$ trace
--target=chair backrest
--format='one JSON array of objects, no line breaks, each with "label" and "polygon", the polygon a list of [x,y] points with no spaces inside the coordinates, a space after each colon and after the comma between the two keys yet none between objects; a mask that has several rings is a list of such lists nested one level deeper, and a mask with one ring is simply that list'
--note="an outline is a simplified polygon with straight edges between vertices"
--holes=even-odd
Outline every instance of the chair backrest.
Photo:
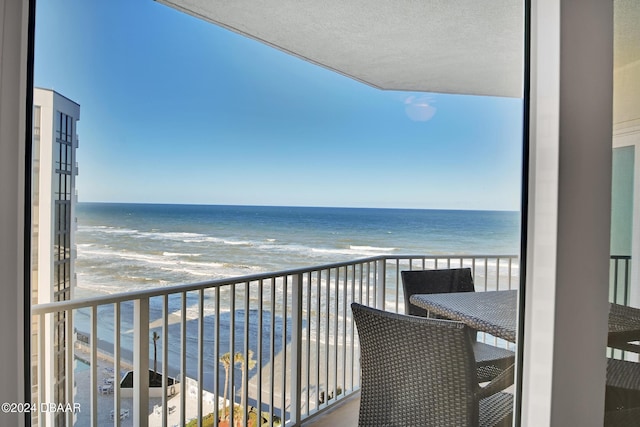
[{"label": "chair backrest", "polygon": [[404,292],[405,308],[406,313],[412,315],[426,317],[426,311],[419,307],[412,305],[409,300],[413,294],[426,294],[439,293],[462,292],[474,292],[474,284],[470,268],[456,268],[454,269],[420,270],[401,271],[401,274]]},{"label": "chair backrest", "polygon": [[359,426],[476,426],[478,422],[477,380],[475,360],[467,327],[460,322],[423,318],[386,312],[355,303],[351,305],[360,341],[361,393]]}]

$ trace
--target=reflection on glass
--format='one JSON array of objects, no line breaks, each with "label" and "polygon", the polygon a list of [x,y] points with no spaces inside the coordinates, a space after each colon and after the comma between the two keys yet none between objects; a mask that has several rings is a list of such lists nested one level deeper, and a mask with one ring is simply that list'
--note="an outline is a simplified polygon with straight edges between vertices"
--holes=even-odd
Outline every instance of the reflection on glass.
[{"label": "reflection on glass", "polygon": [[[640,141],[640,28],[637,24],[640,19],[640,1],[618,0],[614,2],[614,57],[613,132],[612,197],[610,301],[625,306],[640,307],[639,264],[635,261],[640,253],[640,230],[637,211],[640,200],[637,184],[640,177],[637,158]],[[640,417],[640,366],[637,347],[630,345],[614,345],[610,343],[614,348],[607,349],[608,363],[604,426],[619,426],[636,425]],[[633,342],[633,337],[627,340]]]}]

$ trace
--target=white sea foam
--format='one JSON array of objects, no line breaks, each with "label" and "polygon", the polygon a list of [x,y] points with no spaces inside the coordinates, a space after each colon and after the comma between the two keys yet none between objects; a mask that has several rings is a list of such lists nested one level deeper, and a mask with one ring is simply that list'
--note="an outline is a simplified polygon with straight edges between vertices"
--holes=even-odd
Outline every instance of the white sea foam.
[{"label": "white sea foam", "polygon": [[105,295],[110,295],[129,291],[133,290],[129,286],[119,285],[118,283],[110,282],[107,284],[93,282],[88,274],[78,274],[78,283],[76,289],[76,297],[92,297],[97,293]]},{"label": "white sea foam", "polygon": [[327,254],[345,255],[354,256],[373,256],[391,252],[395,250],[395,248],[382,248],[367,246],[355,246],[353,245],[348,248],[329,249],[319,248],[311,248],[312,252]]},{"label": "white sea foam", "polygon": [[250,246],[254,245],[250,242],[248,241],[238,241],[224,240],[223,243],[228,245],[237,246]]},{"label": "white sea foam", "polygon": [[104,229],[110,228],[110,227],[102,225],[94,226],[83,225],[79,225],[78,227],[78,231],[88,231]]},{"label": "white sea foam", "polygon": [[363,246],[351,245],[350,248],[351,249],[355,251],[376,252],[382,252],[384,253],[391,252],[396,250],[396,248],[390,247],[383,247]]},{"label": "white sea foam", "polygon": [[96,231],[101,233],[114,234],[136,234],[140,231],[135,229],[121,228],[101,226],[91,226],[89,227],[80,227],[85,231]]},{"label": "white sea foam", "polygon": [[223,240],[219,238],[201,235],[198,237],[187,238],[185,239],[181,239],[181,242],[186,243],[223,243]]},{"label": "white sea foam", "polygon": [[170,262],[162,263],[161,270],[179,274],[185,281],[192,280],[188,278],[190,277],[205,278],[203,277],[214,279],[224,277],[220,271],[223,267],[223,264],[216,262],[199,262],[174,261]]},{"label": "white sea foam", "polygon": [[310,250],[310,248],[306,246],[302,245],[294,244],[263,244],[265,243],[257,245],[257,249],[270,251],[287,252],[303,253]]},{"label": "white sea foam", "polygon": [[216,276],[210,272],[206,271],[202,271],[194,269],[190,269],[185,267],[161,267],[161,270],[170,272],[175,273],[184,273],[188,274],[192,276],[201,277],[205,277],[212,278]]},{"label": "white sea foam", "polygon": [[135,252],[114,252],[114,255],[118,257],[123,259],[134,260],[138,260],[150,263],[158,264],[173,263],[173,261],[168,261],[157,255],[151,255]]},{"label": "white sea foam", "polygon": [[[207,279],[218,279],[227,277],[240,276],[263,271],[263,267],[242,263],[207,261],[194,261],[203,254],[179,252],[164,252],[160,254],[155,254],[121,251],[107,248],[91,249],[85,247],[79,251],[79,259],[86,261],[95,260],[91,268],[110,269],[116,272],[119,268],[126,275],[111,278],[108,285],[93,281],[89,276],[79,277],[79,282],[88,289],[92,289],[98,292],[116,293],[146,288],[150,286],[160,286],[160,277],[164,277],[163,283],[185,283]],[[97,270],[93,270],[91,274],[100,276]],[[148,271],[149,277],[144,276],[144,271]],[[110,267],[105,267],[105,262],[107,262]],[[123,262],[128,264],[118,267]]]},{"label": "white sea foam", "polygon": [[353,250],[344,248],[345,249],[330,249],[314,248],[310,248],[311,252],[323,254],[353,254],[354,252]]},{"label": "white sea foam", "polygon": [[113,257],[115,252],[113,250],[105,248],[103,249],[86,249],[89,247],[96,247],[92,245],[78,245],[78,258],[108,258]]},{"label": "white sea foam", "polygon": [[172,257],[198,257],[202,255],[203,254],[197,253],[179,253],[167,252],[163,252],[163,256]]},{"label": "white sea foam", "polygon": [[134,252],[120,251],[108,249],[94,250],[85,250],[78,250],[79,258],[84,259],[90,259],[94,258],[118,260],[124,260],[138,262],[144,265],[152,265],[161,267],[163,270],[187,273],[196,276],[211,276],[216,274],[223,264],[216,262],[197,262],[172,259],[178,256],[196,257],[200,254],[173,254],[166,252],[161,255],[149,254]]},{"label": "white sea foam", "polygon": [[152,237],[157,237],[162,239],[181,240],[191,238],[199,238],[205,236],[204,234],[188,232],[156,232],[154,233],[146,233]]}]

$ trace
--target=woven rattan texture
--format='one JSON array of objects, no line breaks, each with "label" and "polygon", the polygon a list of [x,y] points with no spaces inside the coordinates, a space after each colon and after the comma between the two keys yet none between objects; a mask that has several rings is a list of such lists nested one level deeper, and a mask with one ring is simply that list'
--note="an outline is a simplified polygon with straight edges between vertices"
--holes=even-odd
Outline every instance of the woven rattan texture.
[{"label": "woven rattan texture", "polygon": [[474,292],[474,284],[470,268],[460,268],[456,269],[416,270],[401,271],[401,277],[403,286],[406,314],[426,317],[426,310],[410,303],[410,297],[415,294],[428,294],[441,293],[464,292]]},{"label": "woven rattan texture", "polygon": [[[421,426],[425,427],[495,425],[495,420],[505,418],[511,408],[509,395],[486,398],[481,405],[478,396],[479,389],[470,337],[467,328],[461,323],[442,320],[428,319],[385,312],[353,303],[352,308],[360,340],[362,377],[359,425],[363,427],[390,426]],[[480,416],[480,407],[488,412]]]},{"label": "woven rattan texture", "polygon": [[[474,292],[474,285],[471,268],[458,268],[454,269],[424,270],[410,270],[401,272],[406,314],[421,316],[427,316],[426,310],[411,303],[409,298],[416,294],[427,294],[463,292]],[[478,380],[480,383],[490,381],[515,362],[515,354],[510,350],[475,341],[475,333],[473,343],[475,357],[478,369]]]},{"label": "woven rattan texture", "polygon": [[485,332],[513,343],[516,339],[517,307],[517,291],[511,290],[509,291],[493,291],[469,293],[460,293],[425,295],[414,295],[410,299],[413,304],[445,317],[463,322],[474,329]]},{"label": "woven rattan texture", "polygon": [[[607,385],[610,386],[631,390],[640,391],[640,363],[621,360],[607,359]],[[638,406],[640,406],[640,402],[638,402]]]}]

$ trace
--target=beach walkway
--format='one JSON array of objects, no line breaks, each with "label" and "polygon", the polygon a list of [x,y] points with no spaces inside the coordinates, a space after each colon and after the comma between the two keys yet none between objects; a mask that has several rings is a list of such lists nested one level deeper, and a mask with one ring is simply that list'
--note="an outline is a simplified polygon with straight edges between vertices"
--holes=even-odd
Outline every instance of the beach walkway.
[{"label": "beach walkway", "polygon": [[[113,371],[113,360],[112,356],[103,351],[98,351],[97,384],[97,417],[99,426],[113,426],[114,393],[108,391],[110,385],[115,386],[126,372],[132,369],[131,363],[124,360],[121,363],[122,369],[119,375],[115,375]],[[89,355],[85,346],[80,345],[75,348],[77,366],[75,372],[75,402],[80,405],[80,411],[77,415],[75,425],[80,426],[91,425],[91,418],[90,401],[91,391],[90,370],[87,362]],[[162,398],[150,398],[146,414],[149,418],[149,426],[159,426],[162,422]],[[180,401],[180,392],[168,399],[168,426],[181,426]],[[133,427],[133,417],[134,413],[133,398],[120,397],[121,421],[121,427]],[[185,400],[185,420],[188,421],[197,417],[197,401],[195,395],[186,391]],[[213,413],[213,399],[205,397],[203,401],[203,414]]]}]

